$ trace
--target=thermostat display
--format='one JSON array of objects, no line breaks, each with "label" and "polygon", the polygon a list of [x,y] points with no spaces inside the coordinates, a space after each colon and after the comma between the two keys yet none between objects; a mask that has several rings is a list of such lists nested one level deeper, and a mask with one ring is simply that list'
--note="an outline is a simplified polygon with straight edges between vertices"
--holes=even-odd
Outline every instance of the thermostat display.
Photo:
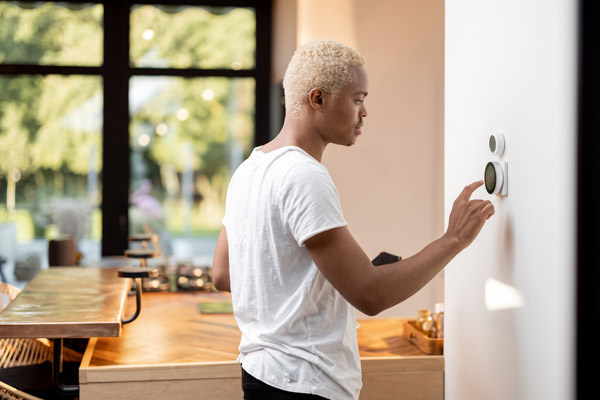
[{"label": "thermostat display", "polygon": [[492,161],[486,165],[484,175],[484,181],[486,189],[489,194],[496,194],[507,195],[506,164],[504,162],[504,166],[498,162]]}]

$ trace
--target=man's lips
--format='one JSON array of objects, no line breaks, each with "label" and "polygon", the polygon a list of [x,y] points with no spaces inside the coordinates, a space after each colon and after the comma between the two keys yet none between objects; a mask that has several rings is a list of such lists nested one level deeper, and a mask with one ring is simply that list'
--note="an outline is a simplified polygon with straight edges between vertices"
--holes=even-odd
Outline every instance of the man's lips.
[{"label": "man's lips", "polygon": [[362,129],[361,128],[365,125],[362,122],[358,123],[355,127],[355,129],[359,134],[362,133]]}]

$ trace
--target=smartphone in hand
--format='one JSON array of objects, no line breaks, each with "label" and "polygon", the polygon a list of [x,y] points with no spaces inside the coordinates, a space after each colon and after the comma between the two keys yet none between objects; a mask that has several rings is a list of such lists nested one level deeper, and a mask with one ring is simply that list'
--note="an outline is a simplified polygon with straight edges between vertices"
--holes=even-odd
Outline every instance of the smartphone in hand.
[{"label": "smartphone in hand", "polygon": [[378,266],[386,264],[394,263],[401,260],[403,258],[402,257],[394,255],[390,253],[386,252],[382,252],[371,261],[374,266]]}]

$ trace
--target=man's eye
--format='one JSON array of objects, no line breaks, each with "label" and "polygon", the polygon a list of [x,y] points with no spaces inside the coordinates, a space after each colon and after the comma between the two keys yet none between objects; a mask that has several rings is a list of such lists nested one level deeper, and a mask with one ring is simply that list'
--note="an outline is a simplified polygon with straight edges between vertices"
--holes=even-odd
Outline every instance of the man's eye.
[{"label": "man's eye", "polygon": [[355,100],[356,105],[357,104],[360,104],[364,102],[364,99],[359,99]]}]

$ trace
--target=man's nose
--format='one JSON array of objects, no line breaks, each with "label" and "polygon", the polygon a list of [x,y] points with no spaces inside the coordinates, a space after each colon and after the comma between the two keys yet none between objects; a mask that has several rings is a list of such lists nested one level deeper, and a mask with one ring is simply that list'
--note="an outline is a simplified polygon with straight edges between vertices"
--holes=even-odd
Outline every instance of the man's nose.
[{"label": "man's nose", "polygon": [[367,116],[368,115],[366,107],[363,102],[360,112],[360,116],[363,118]]}]

